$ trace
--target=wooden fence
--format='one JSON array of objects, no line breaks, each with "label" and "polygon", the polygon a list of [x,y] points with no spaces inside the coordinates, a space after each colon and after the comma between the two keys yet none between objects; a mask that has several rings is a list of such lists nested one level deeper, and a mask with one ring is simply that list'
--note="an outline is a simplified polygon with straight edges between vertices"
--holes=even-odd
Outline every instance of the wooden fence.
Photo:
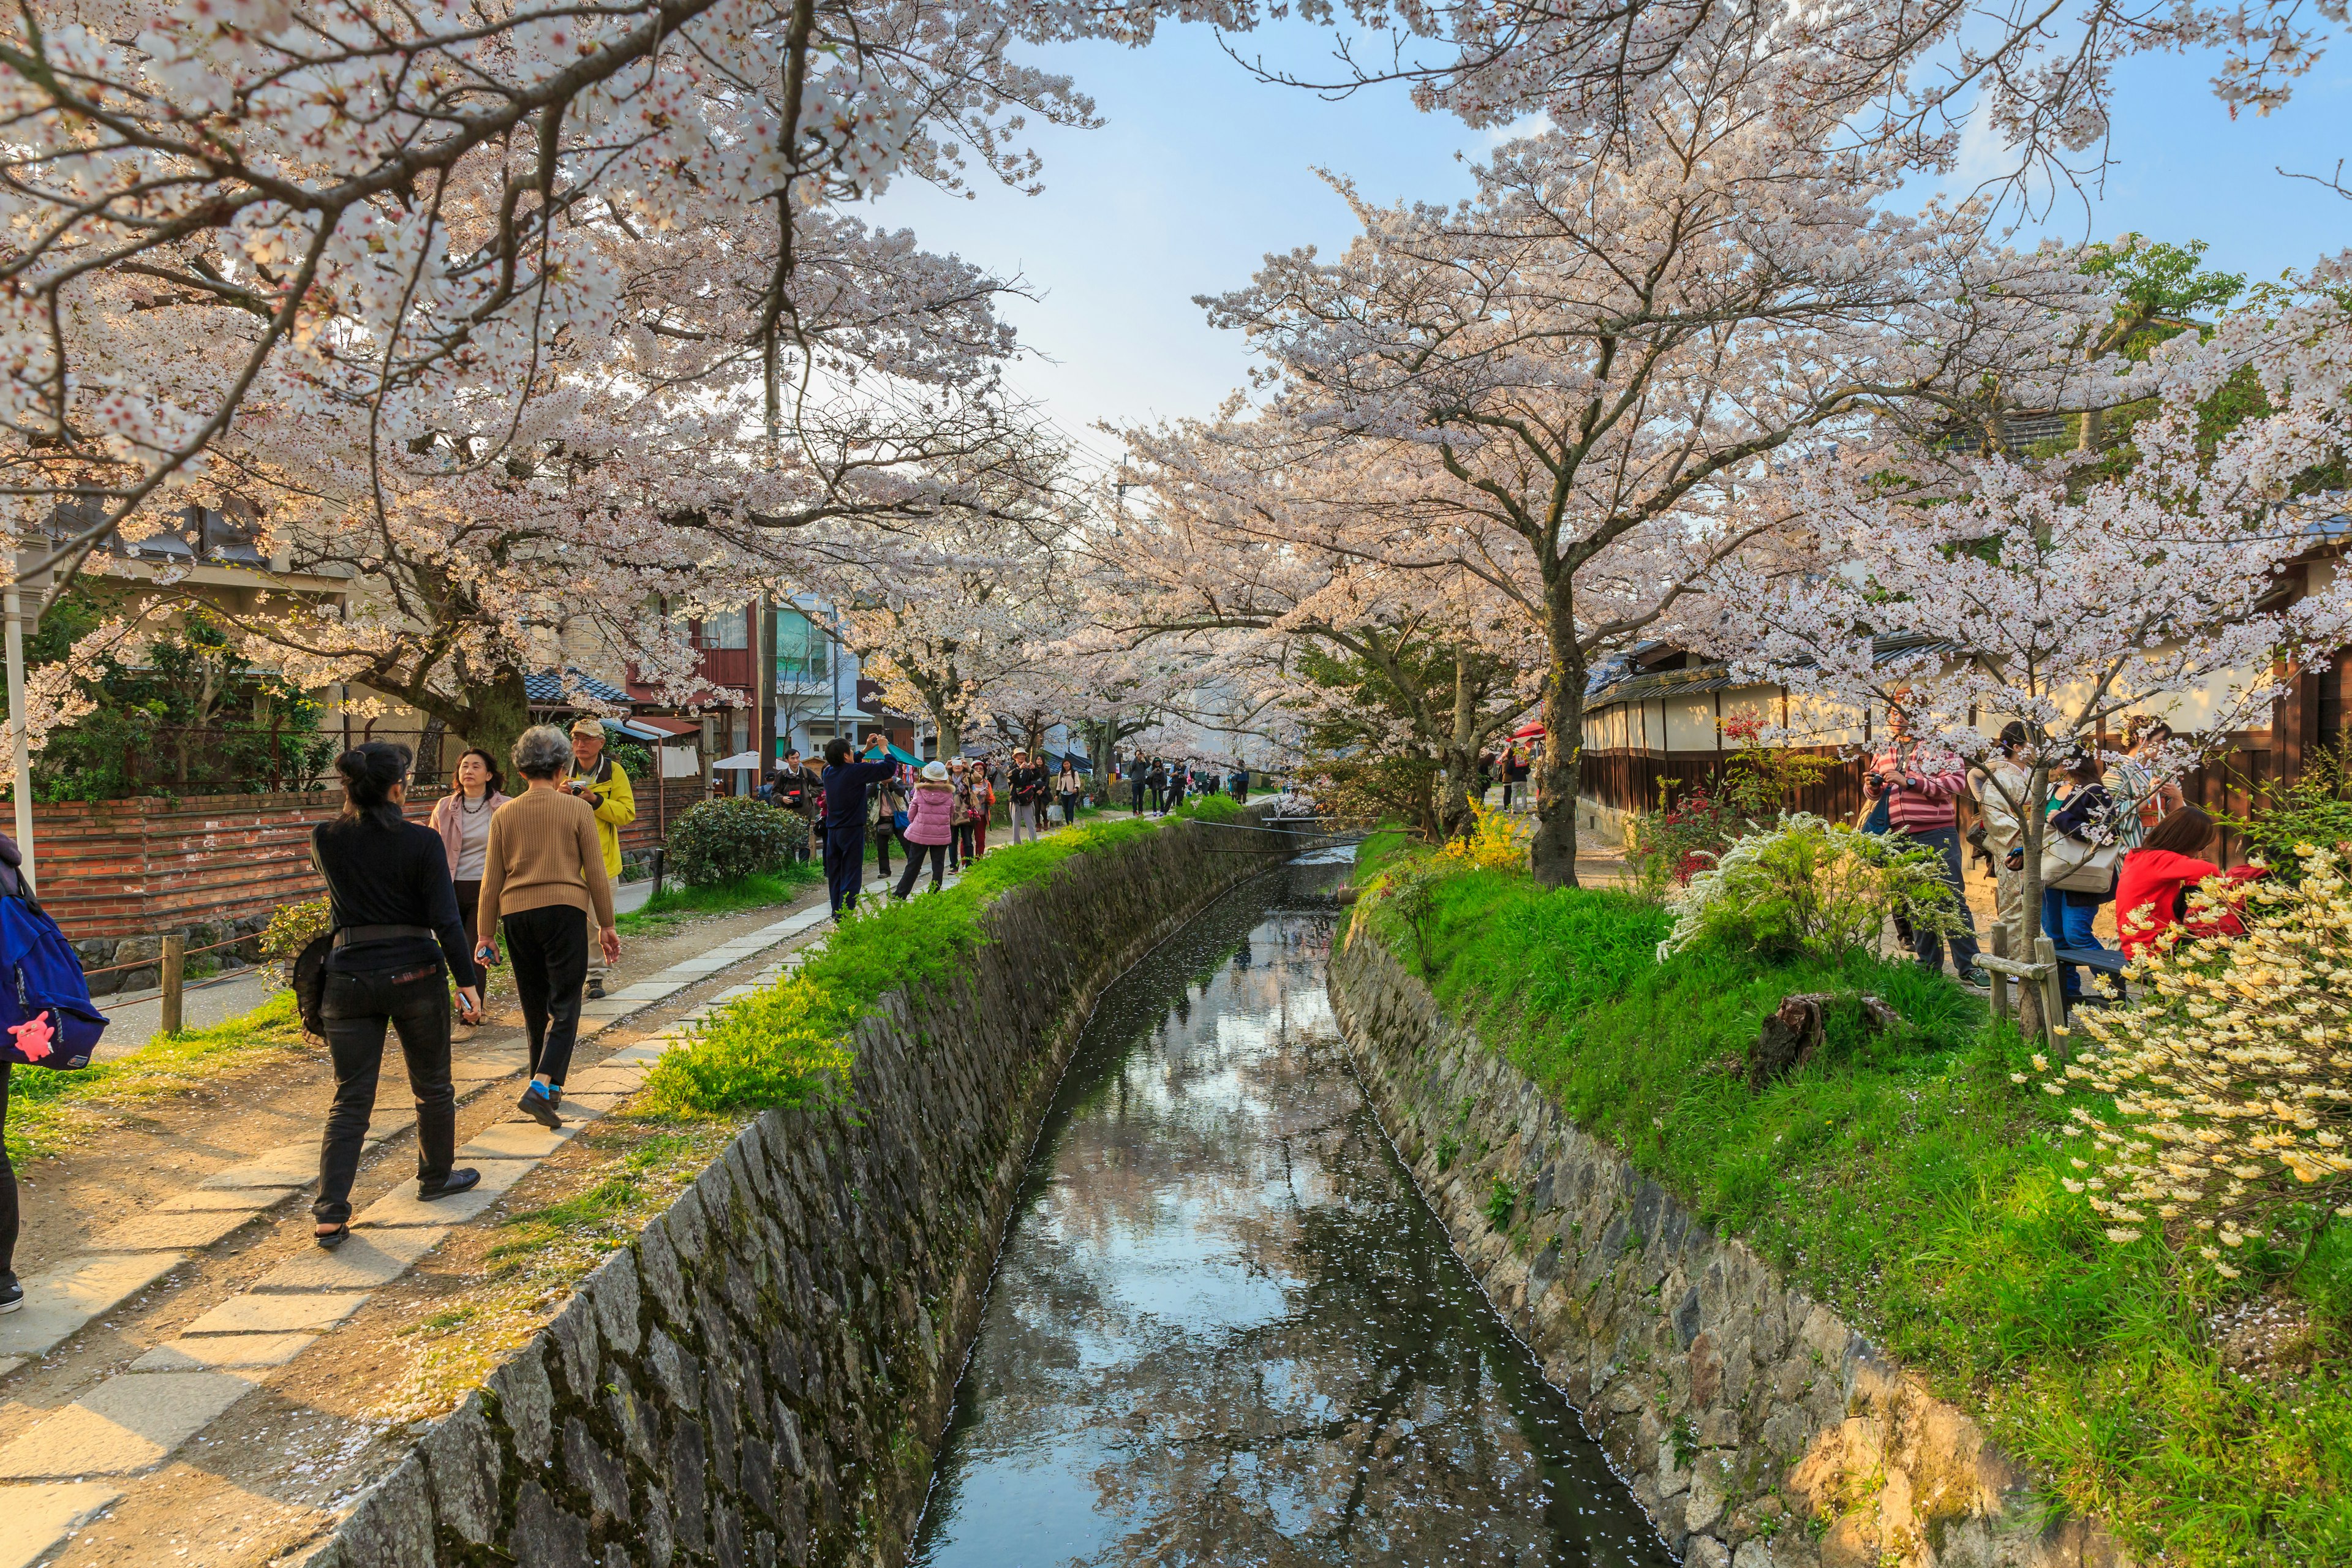
[{"label": "wooden fence", "polygon": [[[150,935],[258,913],[323,892],[309,858],[310,829],[339,809],[335,794],[311,792],[35,804],[36,879],[43,902],[71,940]],[[635,781],[637,818],[621,831],[625,854],[656,847],[667,823],[706,795],[700,778],[668,779],[658,800],[651,781]],[[408,816],[423,821],[442,790],[417,791],[408,802]]]}]

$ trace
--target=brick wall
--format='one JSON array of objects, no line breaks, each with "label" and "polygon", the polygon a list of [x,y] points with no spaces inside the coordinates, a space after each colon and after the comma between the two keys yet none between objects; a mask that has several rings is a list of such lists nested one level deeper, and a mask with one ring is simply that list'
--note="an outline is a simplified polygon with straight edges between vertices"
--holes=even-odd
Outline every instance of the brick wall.
[{"label": "brick wall", "polygon": [[[35,805],[36,876],[42,900],[70,939],[110,938],[179,931],[196,921],[229,920],[269,910],[280,904],[318,896],[323,890],[309,859],[309,830],[339,810],[338,794],[312,792]],[[699,779],[670,779],[658,813],[650,780],[638,784],[638,817],[622,834],[624,853],[652,848],[660,842],[659,826],[704,796]],[[422,821],[442,791],[421,791],[409,802],[409,816]]]}]

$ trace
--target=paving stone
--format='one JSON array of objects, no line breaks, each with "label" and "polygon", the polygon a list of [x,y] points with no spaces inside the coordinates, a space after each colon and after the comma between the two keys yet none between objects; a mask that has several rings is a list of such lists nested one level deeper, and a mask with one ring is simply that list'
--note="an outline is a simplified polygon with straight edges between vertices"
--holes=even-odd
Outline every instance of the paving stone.
[{"label": "paving stone", "polygon": [[365,1138],[368,1143],[379,1142],[405,1132],[415,1125],[415,1114],[413,1104],[388,1114],[380,1108],[373,1116]]},{"label": "paving stone", "polygon": [[649,981],[636,983],[608,994],[607,1000],[651,1002],[663,999],[684,988],[684,982],[680,980],[656,978]]},{"label": "paving stone", "polygon": [[207,1247],[250,1223],[257,1215],[252,1209],[220,1209],[144,1215],[114,1226],[96,1237],[89,1244],[94,1252],[135,1252],[184,1249]]},{"label": "paving stone", "polygon": [[609,1058],[607,1064],[574,1074],[566,1087],[566,1100],[576,1094],[624,1094],[632,1092],[642,1086],[646,1076],[646,1071],[636,1064],[610,1065]]},{"label": "paving stone", "polygon": [[481,1176],[480,1184],[466,1193],[429,1202],[417,1198],[415,1187],[407,1183],[371,1205],[353,1219],[354,1227],[403,1226],[446,1226],[466,1223],[486,1210],[536,1165],[532,1161],[486,1159],[477,1167]]},{"label": "paving stone", "polygon": [[0,1479],[129,1474],[160,1464],[183,1443],[226,1411],[255,1385],[245,1378],[219,1372],[179,1372],[114,1377],[100,1384],[78,1401],[54,1413],[0,1450]]},{"label": "paving stone", "polygon": [[625,1094],[591,1092],[576,1093],[567,1088],[559,1110],[569,1123],[594,1121],[608,1113],[628,1097]]},{"label": "paving stone", "polygon": [[354,1234],[332,1251],[313,1247],[309,1252],[278,1264],[250,1289],[264,1293],[330,1289],[365,1290],[396,1279],[448,1236],[446,1226],[423,1226]]},{"label": "paving stone", "polygon": [[520,1055],[510,1058],[481,1058],[454,1060],[451,1065],[452,1081],[459,1083],[478,1083],[507,1077],[520,1071],[528,1065],[528,1058]]},{"label": "paving stone", "polygon": [[534,1121],[522,1120],[519,1111],[517,1119],[495,1124],[457,1150],[456,1163],[464,1165],[484,1161],[541,1160],[561,1148],[577,1133],[577,1123],[568,1121],[561,1128],[550,1129]]},{"label": "paving stone", "polygon": [[198,1184],[205,1188],[305,1187],[316,1179],[319,1166],[320,1145],[316,1139],[278,1146],[249,1160],[219,1171]]},{"label": "paving stone", "polygon": [[295,1189],[285,1187],[274,1189],[261,1188],[198,1188],[178,1194],[154,1206],[157,1214],[195,1213],[236,1210],[249,1213],[262,1213],[283,1202]]},{"label": "paving stone", "polygon": [[118,1488],[98,1481],[44,1486],[10,1486],[0,1489],[0,1568],[27,1568],[123,1495]]},{"label": "paving stone", "polygon": [[319,1293],[315,1294],[244,1294],[228,1299],[183,1329],[184,1336],[236,1333],[251,1334],[330,1328],[350,1315],[367,1299],[365,1293]]},{"label": "paving stone", "polygon": [[648,1041],[625,1047],[605,1058],[605,1065],[649,1064],[657,1060],[667,1048],[667,1044]]},{"label": "paving stone", "polygon": [[77,1257],[38,1274],[24,1278],[25,1304],[19,1311],[0,1319],[0,1354],[43,1355],[99,1314],[107,1311],[185,1259],[185,1253],[127,1253]]},{"label": "paving stone", "polygon": [[21,1356],[0,1357],[0,1378],[4,1378],[19,1367],[25,1364],[27,1358]]},{"label": "paving stone", "polygon": [[230,1334],[176,1340],[154,1346],[131,1363],[131,1373],[169,1372],[269,1367],[286,1364],[320,1336],[313,1332]]}]

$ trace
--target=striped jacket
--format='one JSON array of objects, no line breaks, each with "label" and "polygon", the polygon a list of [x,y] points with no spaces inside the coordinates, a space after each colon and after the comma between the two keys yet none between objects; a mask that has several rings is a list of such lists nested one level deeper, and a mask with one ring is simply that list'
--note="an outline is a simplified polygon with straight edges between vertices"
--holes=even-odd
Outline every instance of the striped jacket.
[{"label": "striped jacket", "polygon": [[[1966,774],[1958,757],[1908,742],[1889,748],[1870,759],[1870,773],[1896,783],[1889,798],[1889,829],[1897,832],[1921,832],[1956,826],[1956,801],[1967,789]],[[1880,785],[1865,781],[1865,793],[1874,799],[1883,792]]]}]

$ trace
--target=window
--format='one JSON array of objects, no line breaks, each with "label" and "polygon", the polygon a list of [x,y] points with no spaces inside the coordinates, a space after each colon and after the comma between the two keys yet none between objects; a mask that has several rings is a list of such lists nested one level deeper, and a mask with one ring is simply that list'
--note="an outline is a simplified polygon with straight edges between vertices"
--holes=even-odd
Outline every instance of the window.
[{"label": "window", "polygon": [[776,625],[777,670],[779,681],[822,682],[829,679],[829,640],[824,630],[797,610],[779,608]]},{"label": "window", "polygon": [[710,613],[699,622],[692,639],[697,647],[705,648],[740,649],[747,647],[748,619],[744,611],[737,609]]}]

